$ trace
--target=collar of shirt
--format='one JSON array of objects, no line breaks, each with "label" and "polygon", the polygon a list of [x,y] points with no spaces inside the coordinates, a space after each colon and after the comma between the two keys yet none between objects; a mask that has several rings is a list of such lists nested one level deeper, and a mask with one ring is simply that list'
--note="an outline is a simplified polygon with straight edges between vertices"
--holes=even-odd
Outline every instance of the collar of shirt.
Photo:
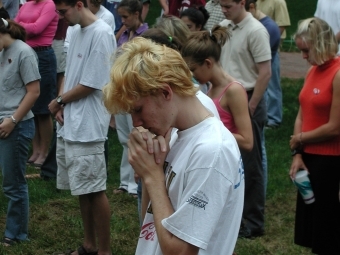
[{"label": "collar of shirt", "polygon": [[251,13],[247,12],[247,14],[245,18],[240,22],[238,24],[234,24],[233,20],[232,22],[231,20],[229,25],[232,29],[233,30],[237,29],[238,28],[242,29],[248,22],[251,18],[253,18]]}]

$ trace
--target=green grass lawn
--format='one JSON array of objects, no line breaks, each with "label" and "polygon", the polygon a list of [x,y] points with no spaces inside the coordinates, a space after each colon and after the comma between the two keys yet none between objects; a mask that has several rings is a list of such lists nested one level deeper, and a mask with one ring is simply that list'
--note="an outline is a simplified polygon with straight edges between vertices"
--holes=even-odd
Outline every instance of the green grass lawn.
[{"label": "green grass lawn", "polygon": [[[288,176],[291,159],[289,147],[289,138],[293,129],[293,124],[298,107],[297,96],[302,85],[302,80],[283,79],[282,83],[284,99],[284,120],[279,129],[266,131],[266,139],[268,159],[268,185],[266,209],[266,236],[252,240],[238,240],[236,248],[237,255],[287,255],[310,254],[309,251],[293,244],[294,215],[296,190]],[[68,191],[57,191],[53,181],[29,180],[30,203],[30,221],[29,226],[30,242],[7,248],[0,247],[0,255],[40,255],[51,254],[55,251],[62,251],[68,248],[75,248],[83,241],[82,226],[77,198],[71,196]],[[120,195],[114,195],[112,190],[119,185],[119,166],[121,154],[121,148],[115,132],[109,131],[109,175],[107,185],[107,195],[109,199],[112,214],[111,221],[111,246],[115,255],[130,255],[134,254],[139,232],[139,226],[137,210],[137,200],[126,194]],[[0,232],[4,229],[7,201],[4,195],[0,192]],[[29,168],[27,172],[36,172],[36,170]]]}]

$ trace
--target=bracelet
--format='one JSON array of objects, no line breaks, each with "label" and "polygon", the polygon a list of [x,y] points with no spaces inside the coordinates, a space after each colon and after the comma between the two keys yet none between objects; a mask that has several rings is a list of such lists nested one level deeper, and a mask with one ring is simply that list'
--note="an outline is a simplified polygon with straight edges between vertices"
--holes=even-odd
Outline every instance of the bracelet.
[{"label": "bracelet", "polygon": [[301,146],[303,145],[302,138],[303,131],[302,133],[301,131],[299,138],[299,142]]},{"label": "bracelet", "polygon": [[14,123],[16,126],[17,122],[13,115],[9,118],[11,118],[13,123]]}]

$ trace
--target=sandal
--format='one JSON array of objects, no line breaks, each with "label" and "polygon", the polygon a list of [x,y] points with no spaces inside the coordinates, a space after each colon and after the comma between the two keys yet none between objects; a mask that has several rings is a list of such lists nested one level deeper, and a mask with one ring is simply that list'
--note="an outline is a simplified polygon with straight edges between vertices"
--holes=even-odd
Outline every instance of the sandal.
[{"label": "sandal", "polygon": [[2,246],[7,247],[13,246],[13,245],[17,243],[16,241],[6,237],[3,237],[3,238],[0,243]]},{"label": "sandal", "polygon": [[97,255],[98,253],[98,251],[88,252],[86,250],[82,244],[78,249],[77,252],[78,250],[78,255]]},{"label": "sandal", "polygon": [[[98,251],[88,252],[86,250],[82,244],[77,250],[78,254],[79,255],[98,255]],[[53,255],[71,255],[74,251],[75,250],[68,249],[67,251],[63,252],[54,252]]]},{"label": "sandal", "polygon": [[113,192],[115,194],[120,194],[127,193],[127,190],[123,188],[119,187],[121,188],[114,189]]}]

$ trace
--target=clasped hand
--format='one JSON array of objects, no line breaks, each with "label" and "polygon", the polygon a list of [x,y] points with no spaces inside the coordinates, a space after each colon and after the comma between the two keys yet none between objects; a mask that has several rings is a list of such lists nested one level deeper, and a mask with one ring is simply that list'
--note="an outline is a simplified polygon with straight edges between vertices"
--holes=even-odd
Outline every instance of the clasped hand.
[{"label": "clasped hand", "polygon": [[166,157],[169,150],[169,143],[171,136],[171,132],[172,128],[169,129],[166,134],[165,137],[161,136],[156,136],[148,131],[144,131],[140,132],[137,128],[134,128],[129,136],[128,147],[128,158],[129,162],[135,171],[137,175],[143,179],[145,179],[149,177],[162,178],[164,177],[163,166]]}]

